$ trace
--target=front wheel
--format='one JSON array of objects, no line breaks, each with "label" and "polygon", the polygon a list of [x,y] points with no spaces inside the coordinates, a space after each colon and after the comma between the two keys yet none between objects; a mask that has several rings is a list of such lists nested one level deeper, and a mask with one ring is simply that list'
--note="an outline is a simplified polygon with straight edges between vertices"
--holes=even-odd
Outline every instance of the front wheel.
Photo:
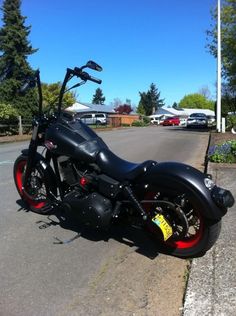
[{"label": "front wheel", "polygon": [[204,204],[200,197],[190,191],[185,187],[180,185],[177,189],[169,185],[168,188],[154,188],[146,194],[143,205],[149,215],[148,219],[146,223],[146,227],[153,238],[158,241],[162,249],[165,252],[178,257],[185,258],[190,258],[202,256],[212,247],[218,238],[221,228],[221,220],[217,221],[211,221],[204,216]]},{"label": "front wheel", "polygon": [[27,182],[27,188],[23,189],[23,184],[27,161],[27,156],[21,155],[17,158],[14,164],[14,179],[17,190],[20,196],[25,203],[27,207],[32,211],[41,214],[47,214],[51,212],[52,208],[52,204],[50,200],[50,193],[56,195],[57,191],[54,180],[53,171],[49,165],[46,169],[42,167],[40,162],[44,161],[44,158],[38,154],[36,156],[36,160],[32,169],[31,173]]}]

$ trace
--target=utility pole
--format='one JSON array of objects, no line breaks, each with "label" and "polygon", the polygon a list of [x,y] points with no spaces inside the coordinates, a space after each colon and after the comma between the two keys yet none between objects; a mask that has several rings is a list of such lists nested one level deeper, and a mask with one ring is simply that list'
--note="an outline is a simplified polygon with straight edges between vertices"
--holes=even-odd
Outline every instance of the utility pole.
[{"label": "utility pole", "polygon": [[217,33],[217,132],[221,132],[221,5],[220,0],[218,0],[218,14]]}]

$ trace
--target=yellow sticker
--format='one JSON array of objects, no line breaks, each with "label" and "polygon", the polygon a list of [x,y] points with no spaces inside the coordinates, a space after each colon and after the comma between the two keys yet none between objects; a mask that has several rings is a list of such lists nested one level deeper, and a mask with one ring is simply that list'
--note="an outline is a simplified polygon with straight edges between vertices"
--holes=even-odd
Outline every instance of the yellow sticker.
[{"label": "yellow sticker", "polygon": [[163,234],[164,240],[165,241],[170,238],[173,234],[173,232],[172,228],[162,214],[157,214],[152,220],[161,230]]}]

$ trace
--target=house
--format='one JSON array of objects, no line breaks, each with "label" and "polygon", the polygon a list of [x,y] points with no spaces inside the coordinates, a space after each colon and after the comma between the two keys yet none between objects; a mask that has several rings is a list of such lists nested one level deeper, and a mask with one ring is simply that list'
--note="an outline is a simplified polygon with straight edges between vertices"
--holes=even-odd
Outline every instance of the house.
[{"label": "house", "polygon": [[178,109],[172,108],[160,107],[152,116],[151,114],[150,118],[154,117],[158,117],[158,118],[163,120],[163,119],[174,116],[178,116],[180,118],[185,119],[193,113],[203,113],[207,115],[208,116],[215,116],[215,112],[211,110],[207,109],[192,109],[184,108]]},{"label": "house", "polygon": [[110,114],[115,113],[114,107],[112,106],[98,104],[84,103],[76,102],[71,106],[66,109],[66,110],[75,112],[79,115],[90,113],[103,113]]},{"label": "house", "polygon": [[90,114],[103,113],[107,114],[107,115],[109,119],[109,124],[113,126],[120,126],[123,124],[128,125],[132,125],[133,120],[134,121],[139,120],[139,115],[138,115],[134,113],[134,114],[125,115],[117,114],[114,109],[114,106],[102,105],[98,104],[84,103],[76,102],[70,107],[66,108],[67,111],[71,111],[76,112],[79,117],[80,117],[85,114]]}]

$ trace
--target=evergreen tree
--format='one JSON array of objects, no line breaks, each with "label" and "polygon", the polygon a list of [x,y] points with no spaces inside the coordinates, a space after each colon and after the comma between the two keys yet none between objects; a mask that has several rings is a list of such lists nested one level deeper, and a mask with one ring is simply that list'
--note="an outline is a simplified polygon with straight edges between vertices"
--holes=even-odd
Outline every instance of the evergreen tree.
[{"label": "evergreen tree", "polygon": [[97,88],[94,95],[93,94],[93,98],[92,103],[95,104],[104,104],[105,98],[103,95],[102,89],[98,88]]},{"label": "evergreen tree", "polygon": [[19,96],[18,91],[27,77],[32,74],[32,70],[26,58],[37,50],[34,50],[27,39],[30,32],[31,27],[24,25],[26,17],[22,16],[20,8],[21,4],[21,0],[5,0],[2,7],[3,15],[2,19],[3,23],[2,27],[0,30],[0,50],[1,54],[0,59],[0,73],[1,77],[0,88],[0,102],[4,102],[11,103],[14,107],[18,109],[19,114],[24,115],[31,115],[36,109],[37,104],[35,91],[30,91],[24,96]]},{"label": "evergreen tree", "polygon": [[137,113],[138,113],[142,115],[145,115],[145,110],[143,105],[141,101],[141,99],[138,105],[137,110],[136,109]]},{"label": "evergreen tree", "polygon": [[156,87],[156,86],[153,82],[150,86],[150,89],[146,92],[139,92],[140,96],[139,108],[142,109],[144,109],[145,113],[147,116],[155,113],[156,110],[161,107],[164,106],[164,99],[160,99],[160,93]]},{"label": "evergreen tree", "polygon": [[178,105],[175,101],[172,106],[172,108],[177,109],[178,109]]}]

